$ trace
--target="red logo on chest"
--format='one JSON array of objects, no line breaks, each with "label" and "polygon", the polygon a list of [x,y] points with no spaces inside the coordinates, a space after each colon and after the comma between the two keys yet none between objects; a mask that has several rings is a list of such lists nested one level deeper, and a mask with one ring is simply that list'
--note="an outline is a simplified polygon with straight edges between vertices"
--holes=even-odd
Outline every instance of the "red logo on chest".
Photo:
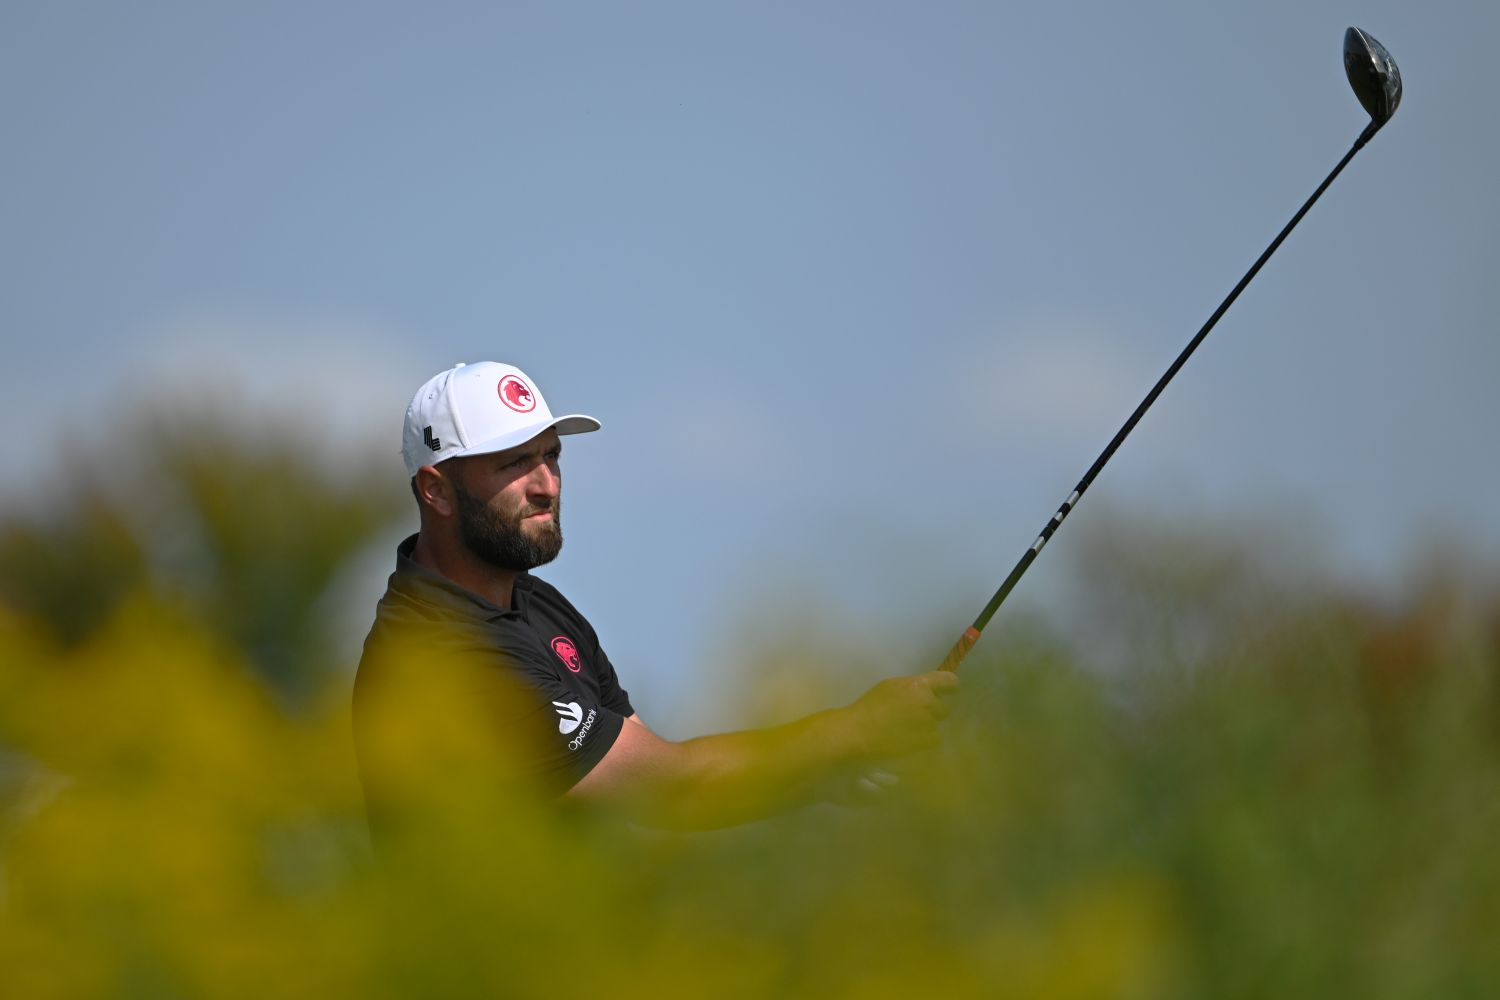
[{"label": "red logo on chest", "polygon": [[578,673],[581,669],[581,660],[575,645],[570,639],[564,636],[559,636],[551,639],[551,647],[570,672]]}]

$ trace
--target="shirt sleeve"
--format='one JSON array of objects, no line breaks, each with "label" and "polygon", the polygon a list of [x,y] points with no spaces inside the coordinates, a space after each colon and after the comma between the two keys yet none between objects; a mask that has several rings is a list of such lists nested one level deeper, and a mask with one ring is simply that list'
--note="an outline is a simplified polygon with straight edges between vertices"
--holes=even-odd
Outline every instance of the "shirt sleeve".
[{"label": "shirt sleeve", "polygon": [[600,685],[601,697],[604,707],[626,718],[636,714],[627,692],[620,684],[612,663],[599,645],[597,638],[590,628],[590,634],[594,647],[594,655],[593,660]]},{"label": "shirt sleeve", "polygon": [[549,665],[521,652],[488,650],[488,677],[481,681],[478,693],[488,714],[511,738],[511,752],[519,755],[519,770],[526,776],[537,779],[548,791],[562,795],[603,759],[619,735],[626,715],[606,701],[568,687],[556,677]]}]

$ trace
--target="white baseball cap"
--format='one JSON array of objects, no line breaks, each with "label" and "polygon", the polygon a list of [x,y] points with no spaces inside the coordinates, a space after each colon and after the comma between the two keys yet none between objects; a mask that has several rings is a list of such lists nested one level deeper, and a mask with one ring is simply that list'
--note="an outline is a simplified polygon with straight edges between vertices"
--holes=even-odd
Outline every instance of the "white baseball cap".
[{"label": "white baseball cap", "polygon": [[491,453],[518,446],[552,427],[561,435],[597,431],[602,425],[593,417],[577,414],[554,417],[533,381],[517,368],[494,361],[469,364],[461,363],[432,377],[417,391],[406,412],[403,436],[403,455],[408,475],[414,477],[419,468],[455,457]]}]

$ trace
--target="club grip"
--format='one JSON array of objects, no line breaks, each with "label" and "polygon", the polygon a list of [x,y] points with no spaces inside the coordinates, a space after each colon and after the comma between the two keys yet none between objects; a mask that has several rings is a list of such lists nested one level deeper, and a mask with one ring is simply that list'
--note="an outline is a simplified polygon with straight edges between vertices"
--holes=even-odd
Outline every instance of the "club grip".
[{"label": "club grip", "polygon": [[978,641],[981,633],[971,626],[965,631],[950,649],[938,669],[949,672],[956,672],[959,665]]}]

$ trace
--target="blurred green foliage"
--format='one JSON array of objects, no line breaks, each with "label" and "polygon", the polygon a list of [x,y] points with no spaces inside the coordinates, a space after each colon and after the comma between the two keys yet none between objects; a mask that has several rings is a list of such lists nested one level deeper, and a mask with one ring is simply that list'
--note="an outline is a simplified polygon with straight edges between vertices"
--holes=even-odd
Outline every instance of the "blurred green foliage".
[{"label": "blurred green foliage", "polygon": [[[903,763],[901,784],[883,805],[857,811],[827,806],[713,835],[654,835],[604,818],[494,802],[466,780],[462,761],[486,744],[458,704],[413,704],[432,734],[425,820],[398,830],[373,854],[354,768],[346,676],[329,669],[312,610],[344,561],[407,498],[299,460],[296,449],[221,434],[207,423],[185,437],[154,436],[143,486],[120,490],[76,479],[65,503],[0,525],[0,995],[22,997],[634,996],[1487,997],[1500,981],[1500,598],[1472,578],[1436,571],[1417,577],[1405,598],[1377,602],[1330,586],[1276,587],[1245,554],[1253,544],[1192,538],[1168,564],[1151,530],[1113,531],[1085,604],[1121,626],[1105,671],[1039,622],[999,621],[964,669],[965,687],[944,749]],[[791,703],[786,676],[817,685],[830,651],[747,681]]]},{"label": "blurred green foliage", "polygon": [[117,441],[101,453],[77,458],[61,489],[49,490],[44,509],[0,518],[0,603],[23,614],[69,645],[82,641],[129,595],[142,592],[184,607],[241,650],[248,665],[289,702],[308,697],[342,665],[333,664],[323,635],[326,610],[317,603],[350,556],[411,503],[402,483],[379,473],[394,463],[344,455],[338,470],[315,458],[320,443],[302,441],[303,429],[246,432],[225,416],[207,412],[169,420],[147,417],[122,425]]}]

